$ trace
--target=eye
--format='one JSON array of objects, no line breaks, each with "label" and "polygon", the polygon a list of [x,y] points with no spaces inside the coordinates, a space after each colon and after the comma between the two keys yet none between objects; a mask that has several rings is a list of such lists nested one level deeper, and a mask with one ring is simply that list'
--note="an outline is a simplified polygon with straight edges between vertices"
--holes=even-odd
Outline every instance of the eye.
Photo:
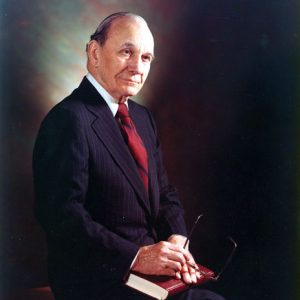
[{"label": "eye", "polygon": [[132,53],[131,49],[127,48],[125,48],[121,50],[121,54],[123,54],[125,56],[130,56]]},{"label": "eye", "polygon": [[145,62],[151,62],[153,59],[154,58],[150,55],[142,55],[142,60]]},{"label": "eye", "polygon": [[151,63],[153,59],[153,56],[150,54],[144,54],[143,56],[142,54],[142,59],[144,62],[148,62]]}]

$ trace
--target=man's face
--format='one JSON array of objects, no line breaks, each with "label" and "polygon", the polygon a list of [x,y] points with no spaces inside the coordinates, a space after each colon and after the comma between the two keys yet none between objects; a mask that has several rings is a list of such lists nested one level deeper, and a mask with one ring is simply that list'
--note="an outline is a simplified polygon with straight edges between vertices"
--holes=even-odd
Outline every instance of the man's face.
[{"label": "man's face", "polygon": [[150,69],[150,65],[153,58],[154,46],[153,38],[151,33],[144,21],[130,17],[125,17],[115,21],[109,30],[107,39],[102,47],[99,44],[99,64],[95,71],[95,75],[96,79],[107,91],[111,95],[118,101],[125,101],[126,98],[137,94],[142,87],[146,79]]}]

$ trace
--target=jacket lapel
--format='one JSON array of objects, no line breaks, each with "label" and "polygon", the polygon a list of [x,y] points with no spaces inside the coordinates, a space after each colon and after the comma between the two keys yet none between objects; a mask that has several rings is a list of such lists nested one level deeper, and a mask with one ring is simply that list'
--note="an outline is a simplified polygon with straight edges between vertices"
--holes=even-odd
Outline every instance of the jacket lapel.
[{"label": "jacket lapel", "polygon": [[148,213],[151,213],[148,197],[139,174],[134,160],[127,146],[124,141],[117,123],[106,103],[95,89],[85,77],[79,88],[79,89],[83,88],[85,91],[83,95],[84,97],[87,109],[93,113],[96,117],[94,121],[91,125],[96,134],[103,144],[111,154],[115,162],[123,172],[137,194],[141,204]]}]

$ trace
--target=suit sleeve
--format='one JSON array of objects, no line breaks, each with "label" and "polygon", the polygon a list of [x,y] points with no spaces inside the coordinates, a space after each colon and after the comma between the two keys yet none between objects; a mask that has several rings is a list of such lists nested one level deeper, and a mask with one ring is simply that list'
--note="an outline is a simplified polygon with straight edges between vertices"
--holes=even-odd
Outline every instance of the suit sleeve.
[{"label": "suit sleeve", "polygon": [[83,126],[75,114],[65,109],[56,107],[48,115],[42,124],[37,138],[33,154],[33,166],[36,197],[35,212],[37,218],[45,230],[49,240],[58,243],[63,247],[81,252],[88,253],[90,250],[99,254],[99,261],[108,260],[107,264],[116,268],[118,272],[124,275],[129,267],[138,250],[138,246],[119,236],[93,220],[85,208],[89,182],[89,150]]},{"label": "suit sleeve", "polygon": [[170,235],[175,234],[179,234],[185,236],[187,235],[185,222],[184,219],[184,211],[178,195],[177,191],[175,187],[169,183],[168,177],[163,162],[161,149],[159,140],[157,136],[157,131],[155,123],[153,118],[148,111],[150,117],[152,129],[154,133],[155,139],[155,159],[157,171],[157,175],[159,187],[160,201],[158,218],[156,220],[156,229],[158,236],[158,240],[167,240]]}]

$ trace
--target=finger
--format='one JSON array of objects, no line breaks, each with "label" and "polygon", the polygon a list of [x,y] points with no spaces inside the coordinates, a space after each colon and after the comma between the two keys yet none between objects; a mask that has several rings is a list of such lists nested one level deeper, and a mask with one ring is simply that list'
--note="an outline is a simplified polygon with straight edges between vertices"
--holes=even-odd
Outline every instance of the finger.
[{"label": "finger", "polygon": [[159,244],[158,242],[159,252],[159,256],[163,258],[164,257],[171,260],[180,262],[182,265],[186,263],[186,257],[185,259],[186,254],[181,247],[172,244],[168,242],[160,242]]},{"label": "finger", "polygon": [[196,271],[194,267],[190,267],[189,265],[188,269],[190,274],[195,274],[196,272]]},{"label": "finger", "polygon": [[181,279],[181,273],[180,272],[176,272],[175,276],[176,276],[177,279]]},{"label": "finger", "polygon": [[172,260],[168,260],[165,265],[165,267],[173,270],[176,272],[180,272],[182,268],[182,265],[178,262]]},{"label": "finger", "polygon": [[169,245],[167,245],[169,249],[177,252],[184,253],[189,252],[181,246],[182,245],[174,244],[169,242],[165,242]]},{"label": "finger", "polygon": [[192,282],[189,272],[182,272],[182,278],[185,283],[189,284],[193,283]]},{"label": "finger", "polygon": [[186,251],[184,254],[186,258],[186,260],[190,263],[194,265],[196,265],[195,261],[192,255],[189,251]]},{"label": "finger", "polygon": [[196,277],[199,278],[201,277],[200,269],[199,269],[198,265],[194,264],[190,262],[187,262],[187,267],[188,265],[191,274],[194,273],[195,273]]},{"label": "finger", "polygon": [[179,255],[182,263],[184,264],[188,261],[190,261],[195,264],[193,257],[189,251],[181,247],[179,247],[176,245],[169,244],[171,245],[168,246],[170,250],[172,250],[174,255]]},{"label": "finger", "polygon": [[197,282],[197,277],[196,276],[195,269],[191,268],[189,268],[189,272],[192,282],[195,283]]},{"label": "finger", "polygon": [[190,258],[187,262],[187,265],[195,271],[197,279],[198,278],[200,278],[201,277],[200,270],[197,264],[196,264],[194,259],[192,255],[190,253]]},{"label": "finger", "polygon": [[188,250],[184,249],[183,248],[182,252],[187,262],[188,261],[192,263],[195,264],[195,261],[192,255]]},{"label": "finger", "polygon": [[195,270],[199,270],[199,269],[198,265],[190,261],[188,261],[186,262],[188,266],[195,269]]},{"label": "finger", "polygon": [[190,262],[187,262],[187,264],[191,271],[189,272],[191,273],[195,273],[196,277],[199,279],[201,276],[200,270],[197,264],[194,264]]},{"label": "finger", "polygon": [[167,256],[168,259],[179,262],[182,265],[186,264],[186,260],[184,255],[180,252],[175,252],[177,251],[170,250]]},{"label": "finger", "polygon": [[188,268],[186,264],[182,267],[182,268],[181,272],[183,281],[188,284],[191,284],[192,282],[190,277]]}]

